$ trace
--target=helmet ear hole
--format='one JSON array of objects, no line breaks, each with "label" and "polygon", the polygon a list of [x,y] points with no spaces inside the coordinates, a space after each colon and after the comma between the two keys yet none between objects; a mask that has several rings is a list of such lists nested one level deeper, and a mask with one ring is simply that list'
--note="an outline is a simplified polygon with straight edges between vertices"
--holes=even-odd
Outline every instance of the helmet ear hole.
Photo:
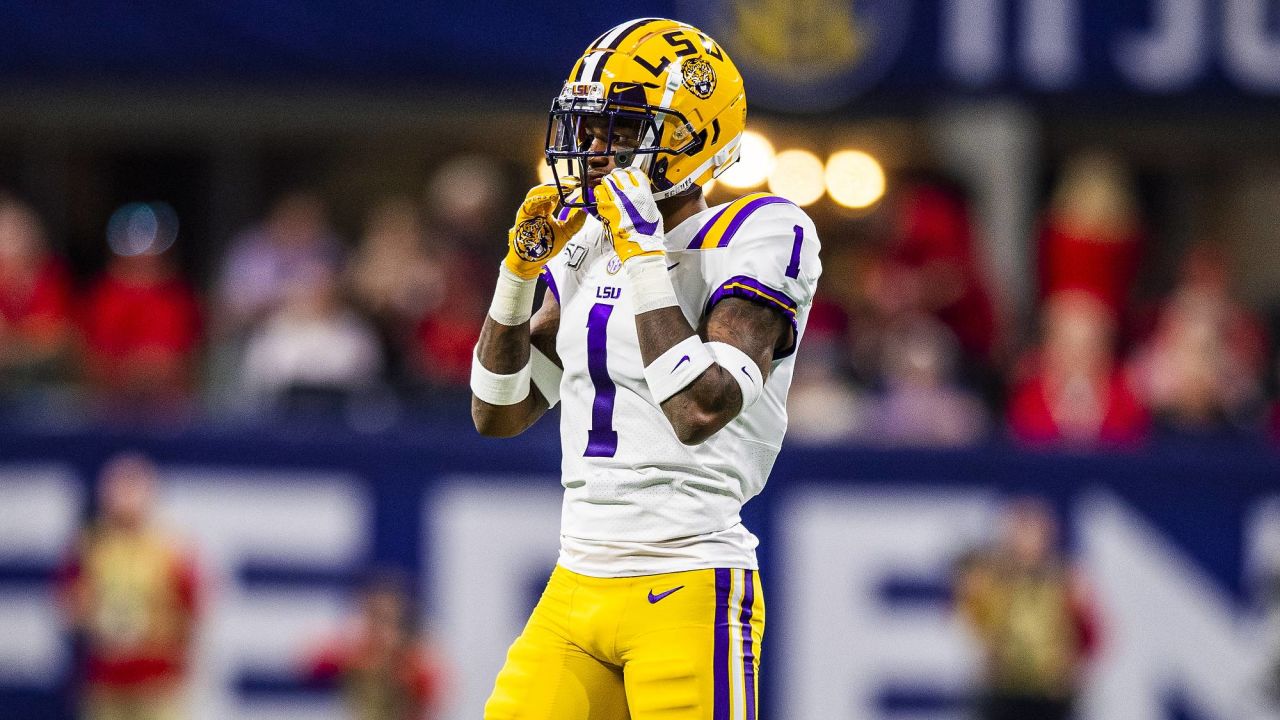
[{"label": "helmet ear hole", "polygon": [[650,177],[653,187],[660,191],[667,190],[674,185],[666,176],[669,163],[667,156],[662,156],[657,159],[651,172]]}]

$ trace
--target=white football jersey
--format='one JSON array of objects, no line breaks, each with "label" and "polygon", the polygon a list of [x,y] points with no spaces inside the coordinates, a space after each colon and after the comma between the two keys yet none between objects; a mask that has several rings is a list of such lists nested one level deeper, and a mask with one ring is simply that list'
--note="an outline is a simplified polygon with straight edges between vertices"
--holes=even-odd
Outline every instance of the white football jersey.
[{"label": "white football jersey", "polygon": [[556,347],[564,368],[560,386],[563,502],[560,563],[574,572],[594,576],[630,576],[716,567],[756,568],[756,538],[740,523],[740,507],[762,490],[781,445],[787,423],[786,404],[794,363],[821,270],[819,242],[813,223],[801,209],[783,198],[759,192],[696,214],[665,233],[668,269],[683,315],[696,330],[715,304],[726,297],[745,298],[776,309],[793,322],[795,343],[775,356],[761,398],[703,444],[682,444],[646,386],[627,277],[600,223],[592,218],[548,265],[543,276],[561,306]]}]

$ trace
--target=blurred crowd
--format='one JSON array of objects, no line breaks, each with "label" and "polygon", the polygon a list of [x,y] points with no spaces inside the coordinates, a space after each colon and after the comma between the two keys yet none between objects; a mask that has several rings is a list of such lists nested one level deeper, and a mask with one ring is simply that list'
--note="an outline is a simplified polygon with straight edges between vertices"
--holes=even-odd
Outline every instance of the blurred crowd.
[{"label": "blurred crowd", "polygon": [[[200,549],[160,520],[156,511],[157,469],[149,458],[129,451],[111,458],[101,469],[95,514],[89,518],[55,576],[58,599],[79,657],[74,689],[78,716],[90,720],[178,720],[192,716],[189,700],[192,656],[200,625],[209,618],[204,610],[209,581],[200,571]],[[387,570],[374,570],[353,594],[353,611],[333,636],[319,640],[307,655],[298,659],[296,679],[338,694],[350,720],[430,720],[436,716],[446,687],[445,665],[425,642],[417,620],[420,605],[415,603],[407,576]]]},{"label": "blurred crowd", "polygon": [[[1280,412],[1275,411],[1276,353],[1262,312],[1239,301],[1223,248],[1206,243],[1181,250],[1174,279],[1154,293],[1138,293],[1139,280],[1161,238],[1153,236],[1130,170],[1114,158],[1092,154],[1071,160],[1055,175],[1031,239],[1036,265],[1034,314],[1030,320],[1011,313],[1008,288],[994,287],[983,268],[973,209],[958,184],[932,177],[904,178],[872,214],[852,220],[815,213],[824,234],[824,275],[798,363],[791,405],[792,436],[810,442],[851,442],[895,446],[961,446],[1006,436],[1034,446],[1125,447],[1164,437],[1199,438],[1280,437]],[[286,191],[269,204],[262,217],[223,242],[210,277],[194,277],[172,248],[186,241],[166,205],[140,205],[118,211],[103,231],[109,259],[89,276],[75,278],[40,216],[21,198],[0,194],[0,402],[6,414],[32,422],[178,423],[327,417],[367,431],[390,427],[414,411],[464,404],[471,354],[484,314],[510,211],[500,171],[471,157],[443,165],[424,193],[388,198],[368,209],[361,228],[349,237],[335,228],[323,197],[305,190]]]},{"label": "blurred crowd", "polygon": [[1228,257],[1221,245],[1195,244],[1178,253],[1170,282],[1144,295],[1140,280],[1151,281],[1152,258],[1159,243],[1142,211],[1131,170],[1109,155],[1085,155],[1065,164],[1045,202],[1031,242],[1036,263],[1034,315],[1030,323],[1011,317],[1006,289],[992,286],[982,269],[972,213],[963,190],[946,180],[926,179],[903,183],[881,209],[882,228],[869,243],[824,243],[826,271],[798,365],[791,407],[792,432],[812,439],[853,441],[892,446],[960,446],[999,436],[1032,446],[1123,448],[1160,440],[1237,440],[1280,437],[1276,403],[1267,395],[1276,378],[1275,352],[1264,313],[1241,302],[1233,286]]}]

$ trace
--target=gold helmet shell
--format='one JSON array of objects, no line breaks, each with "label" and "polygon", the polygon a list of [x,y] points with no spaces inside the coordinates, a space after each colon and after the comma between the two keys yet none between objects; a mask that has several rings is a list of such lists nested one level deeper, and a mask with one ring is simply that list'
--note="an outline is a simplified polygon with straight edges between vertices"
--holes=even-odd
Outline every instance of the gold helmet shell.
[{"label": "gold helmet shell", "polygon": [[[654,197],[660,199],[684,193],[711,180],[737,161],[746,118],[746,103],[742,76],[722,47],[706,34],[691,25],[667,19],[643,18],[620,24],[598,37],[577,61],[552,107],[545,154],[554,171],[558,160],[578,163],[581,176],[586,177],[588,158],[610,154],[621,167],[635,162],[649,176]],[[628,123],[638,135],[639,145],[634,148],[614,148],[611,139],[604,151],[590,151],[590,137],[583,131],[583,120],[590,117],[608,119],[612,139],[612,123]]]}]

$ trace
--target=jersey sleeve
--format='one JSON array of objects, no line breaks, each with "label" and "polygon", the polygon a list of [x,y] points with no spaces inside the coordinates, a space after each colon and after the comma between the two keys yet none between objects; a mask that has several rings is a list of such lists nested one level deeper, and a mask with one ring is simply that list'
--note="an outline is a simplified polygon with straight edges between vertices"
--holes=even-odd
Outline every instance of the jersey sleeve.
[{"label": "jersey sleeve", "polygon": [[791,322],[793,330],[792,340],[786,349],[776,354],[775,359],[781,359],[794,352],[800,329],[799,318],[811,305],[822,268],[819,257],[820,243],[813,221],[797,206],[780,198],[768,196],[770,201],[749,214],[736,229],[730,224],[718,241],[720,246],[707,251],[716,255],[708,265],[715,269],[709,274],[709,296],[704,313],[710,313],[716,304],[728,297],[738,297],[767,306],[779,312]]}]

